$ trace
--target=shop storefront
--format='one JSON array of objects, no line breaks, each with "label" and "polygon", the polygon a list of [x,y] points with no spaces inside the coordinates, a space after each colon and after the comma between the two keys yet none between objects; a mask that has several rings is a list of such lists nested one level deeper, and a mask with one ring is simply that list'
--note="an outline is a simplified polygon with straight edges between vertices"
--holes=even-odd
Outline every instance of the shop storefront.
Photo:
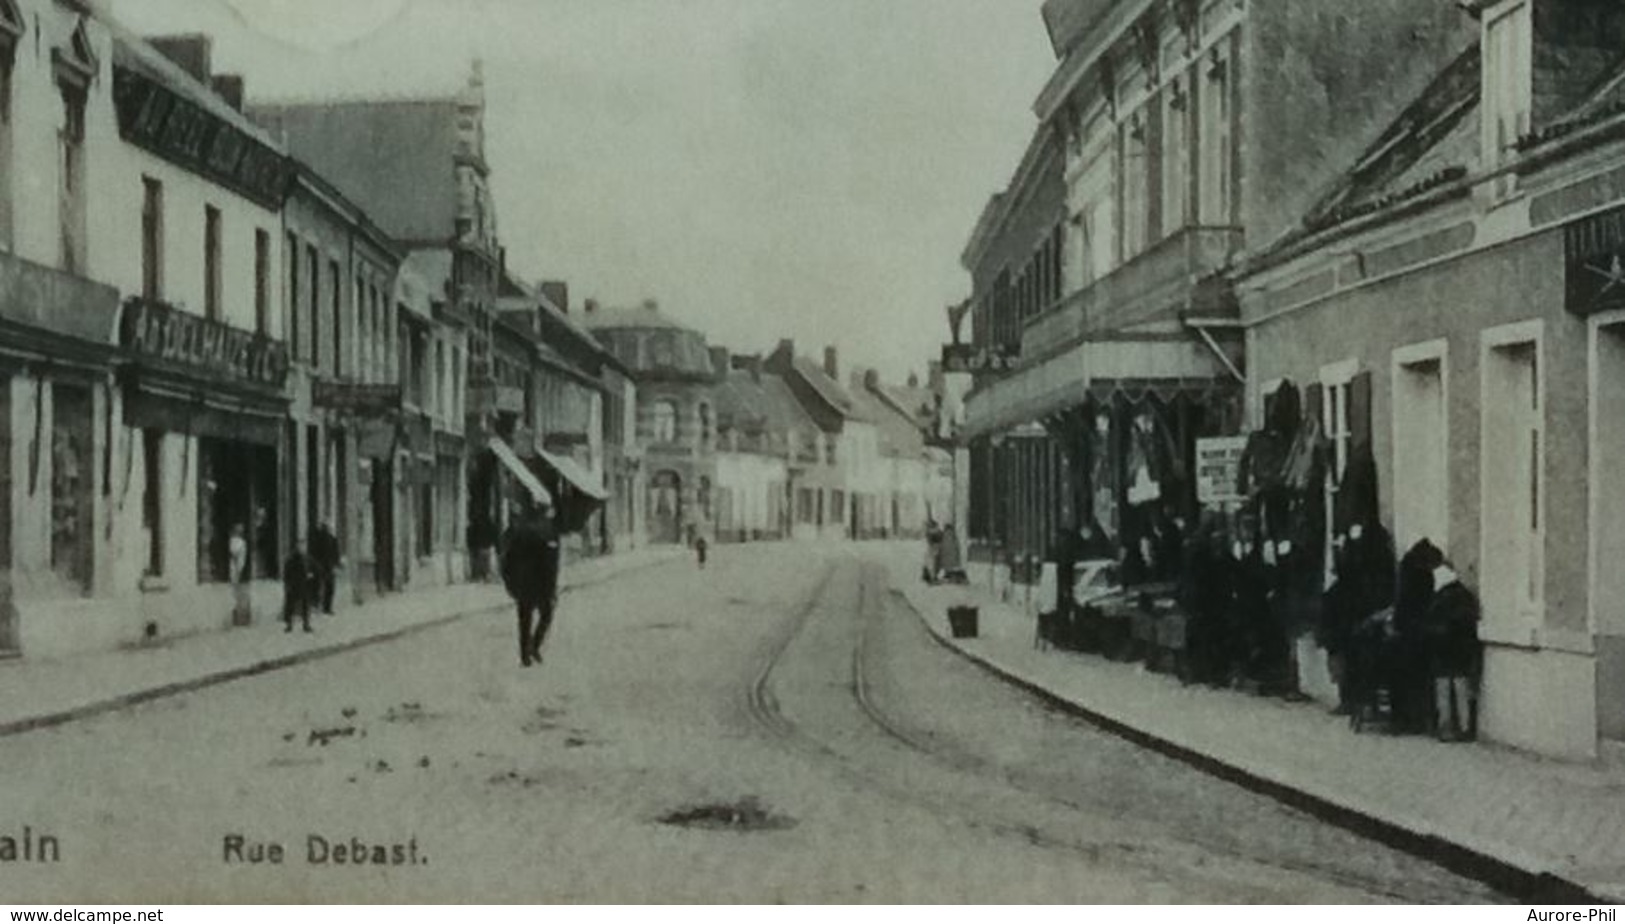
[{"label": "shop storefront", "polygon": [[[118,308],[116,291],[15,257],[0,256],[0,656],[51,651],[71,642],[60,630],[64,613],[113,590],[107,565],[109,544],[102,539],[112,442],[108,416],[114,403],[110,374],[115,364],[114,334]],[[96,625],[94,629],[116,633],[116,627]]]},{"label": "shop storefront", "polygon": [[[131,299],[126,301],[118,334],[125,356],[121,371],[125,487],[117,503],[122,510],[129,493],[139,497],[139,516],[135,559],[151,633],[161,635],[223,627],[231,619],[229,545],[232,534],[240,529],[248,545],[251,581],[271,582],[288,547],[286,499],[279,495],[287,450],[283,435],[288,403],[282,389],[289,367],[284,344],[182,311],[163,302]],[[180,605],[187,597],[195,597],[199,606]]]}]

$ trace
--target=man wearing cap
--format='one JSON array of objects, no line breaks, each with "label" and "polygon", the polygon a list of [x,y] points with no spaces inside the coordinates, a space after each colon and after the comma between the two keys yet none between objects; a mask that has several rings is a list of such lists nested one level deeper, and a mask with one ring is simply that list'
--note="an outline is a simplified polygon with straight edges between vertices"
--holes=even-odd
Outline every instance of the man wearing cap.
[{"label": "man wearing cap", "polygon": [[556,601],[560,559],[560,544],[551,504],[547,499],[525,497],[508,533],[501,561],[501,571],[505,587],[517,606],[520,661],[526,667],[541,662],[541,647],[552,622]]}]

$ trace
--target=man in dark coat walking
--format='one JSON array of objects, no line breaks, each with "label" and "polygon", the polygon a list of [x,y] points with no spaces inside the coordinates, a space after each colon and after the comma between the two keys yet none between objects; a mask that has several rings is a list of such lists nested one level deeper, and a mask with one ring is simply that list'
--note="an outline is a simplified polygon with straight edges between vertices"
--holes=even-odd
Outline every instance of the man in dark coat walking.
[{"label": "man in dark coat walking", "polygon": [[505,587],[517,606],[520,660],[523,667],[541,662],[541,648],[554,617],[560,562],[560,541],[551,506],[526,500],[507,536],[501,561],[501,571]]}]

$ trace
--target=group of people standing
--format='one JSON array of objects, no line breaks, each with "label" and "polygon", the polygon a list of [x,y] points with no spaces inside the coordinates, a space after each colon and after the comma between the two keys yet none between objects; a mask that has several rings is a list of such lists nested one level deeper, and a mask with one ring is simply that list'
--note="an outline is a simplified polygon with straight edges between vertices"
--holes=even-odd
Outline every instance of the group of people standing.
[{"label": "group of people standing", "polygon": [[[282,618],[286,632],[292,632],[296,618],[301,624],[304,632],[314,632],[310,619],[313,609],[329,615],[333,615],[337,573],[340,567],[342,554],[338,540],[329,524],[321,522],[312,529],[309,539],[297,539],[282,569],[283,593]],[[232,527],[227,546],[230,579],[233,587],[233,625],[248,625],[252,620],[252,606],[249,588],[252,574],[245,528],[240,524]]]}]

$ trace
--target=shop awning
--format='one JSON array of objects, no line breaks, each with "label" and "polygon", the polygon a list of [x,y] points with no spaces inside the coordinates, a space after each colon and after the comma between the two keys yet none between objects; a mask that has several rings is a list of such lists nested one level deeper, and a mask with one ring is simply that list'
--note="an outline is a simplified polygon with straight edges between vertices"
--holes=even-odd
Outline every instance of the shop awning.
[{"label": "shop awning", "polygon": [[553,499],[551,494],[508,444],[499,437],[492,437],[488,445],[495,456],[518,482],[522,485],[539,504],[552,506]]},{"label": "shop awning", "polygon": [[578,492],[600,503],[607,501],[610,495],[596,478],[573,458],[549,453],[537,446],[535,450],[537,458],[543,463],[551,468],[567,483]]},{"label": "shop awning", "polygon": [[966,402],[966,419],[958,436],[963,440],[1001,433],[1021,424],[1039,420],[1082,403],[1121,391],[1138,397],[1155,395],[1165,399],[1177,394],[1230,393],[1238,386],[1206,346],[1190,336],[1126,336],[1086,341],[1043,362],[1014,373],[970,395]]}]

